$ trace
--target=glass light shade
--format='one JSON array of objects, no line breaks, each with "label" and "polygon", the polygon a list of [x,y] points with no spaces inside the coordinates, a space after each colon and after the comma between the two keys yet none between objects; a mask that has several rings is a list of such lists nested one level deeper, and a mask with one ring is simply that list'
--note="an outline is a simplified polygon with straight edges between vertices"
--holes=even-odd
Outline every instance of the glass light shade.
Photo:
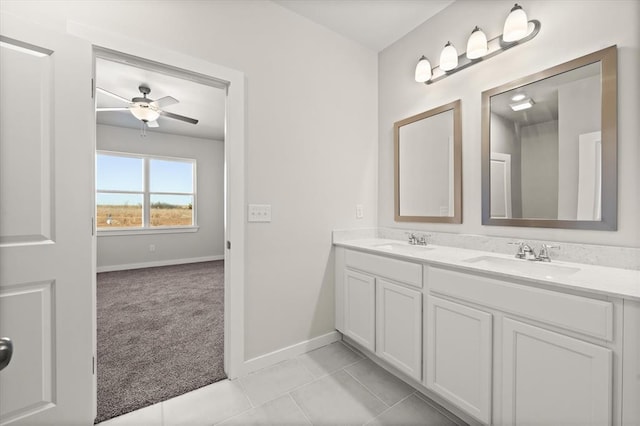
[{"label": "glass light shade", "polygon": [[153,121],[157,120],[160,114],[156,110],[152,109],[147,106],[142,106],[134,105],[128,108],[134,116],[139,120],[147,122]]},{"label": "glass light shade", "polygon": [[487,54],[488,50],[487,39],[485,34],[480,28],[476,26],[468,40],[466,56],[470,59],[476,59],[481,57]]},{"label": "glass light shade", "polygon": [[445,71],[449,71],[455,69],[458,65],[458,53],[454,46],[449,42],[448,42],[443,49],[441,53],[439,67]]},{"label": "glass light shade", "polygon": [[528,21],[527,16],[522,7],[517,4],[515,4],[507,18],[504,25],[503,35],[502,37],[505,42],[512,42],[517,41],[525,37],[528,32]]},{"label": "glass light shade", "polygon": [[416,67],[415,72],[415,78],[416,82],[423,83],[431,79],[432,73],[431,65],[428,59],[424,56],[422,56],[419,61]]}]

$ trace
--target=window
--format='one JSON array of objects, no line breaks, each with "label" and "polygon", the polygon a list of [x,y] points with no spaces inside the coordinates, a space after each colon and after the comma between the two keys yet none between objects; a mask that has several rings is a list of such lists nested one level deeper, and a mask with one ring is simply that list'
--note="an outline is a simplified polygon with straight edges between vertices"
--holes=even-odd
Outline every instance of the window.
[{"label": "window", "polygon": [[116,229],[157,229],[195,226],[195,171],[196,161],[191,159],[166,158],[107,152],[97,152],[97,176],[96,189],[97,226],[99,230]]}]

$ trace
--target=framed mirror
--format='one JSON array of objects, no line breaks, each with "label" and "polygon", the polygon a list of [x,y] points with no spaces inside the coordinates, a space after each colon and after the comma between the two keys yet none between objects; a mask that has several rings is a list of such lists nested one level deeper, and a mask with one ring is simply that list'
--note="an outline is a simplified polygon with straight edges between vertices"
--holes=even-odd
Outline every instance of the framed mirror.
[{"label": "framed mirror", "polygon": [[617,47],[613,46],[511,82],[482,93],[482,224],[489,225],[604,230],[617,230]]},{"label": "framed mirror", "polygon": [[462,199],[461,106],[461,100],[453,102],[394,123],[395,211],[395,220],[403,222],[423,222],[462,223]]}]

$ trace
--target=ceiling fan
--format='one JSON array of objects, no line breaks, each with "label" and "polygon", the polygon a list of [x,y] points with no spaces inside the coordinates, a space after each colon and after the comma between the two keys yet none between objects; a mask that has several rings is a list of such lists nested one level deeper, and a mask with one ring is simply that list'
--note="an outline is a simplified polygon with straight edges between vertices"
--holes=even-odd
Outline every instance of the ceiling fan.
[{"label": "ceiling fan", "polygon": [[135,97],[130,100],[99,87],[95,87],[97,91],[129,104],[129,106],[125,107],[105,108],[103,107],[95,109],[99,112],[112,111],[129,111],[137,119],[141,121],[149,127],[160,127],[156,120],[161,116],[182,121],[191,124],[197,124],[199,120],[162,110],[162,108],[178,103],[178,100],[170,96],[166,96],[156,100],[152,100],[146,96],[152,91],[149,87],[142,85],[138,87],[143,97]]}]

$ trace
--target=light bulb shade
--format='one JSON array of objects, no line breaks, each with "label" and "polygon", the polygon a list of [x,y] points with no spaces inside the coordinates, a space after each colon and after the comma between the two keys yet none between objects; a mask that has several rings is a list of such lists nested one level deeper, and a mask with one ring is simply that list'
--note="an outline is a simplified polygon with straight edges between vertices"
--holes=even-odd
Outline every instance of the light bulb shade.
[{"label": "light bulb shade", "polygon": [[454,46],[449,42],[448,42],[443,49],[441,53],[439,67],[444,71],[449,71],[455,69],[458,65],[458,53]]},{"label": "light bulb shade", "polygon": [[483,31],[478,27],[476,26],[468,40],[466,56],[470,59],[476,59],[481,57],[485,55],[488,51],[487,38]]},{"label": "light bulb shade", "polygon": [[416,67],[415,72],[415,78],[416,82],[424,83],[432,78],[432,72],[431,65],[428,59],[424,56],[422,56],[419,61]]},{"label": "light bulb shade", "polygon": [[134,116],[139,120],[149,122],[157,120],[160,114],[156,110],[151,108],[148,106],[136,105],[132,105],[129,109]]},{"label": "light bulb shade", "polygon": [[517,41],[525,37],[528,32],[528,21],[527,16],[522,7],[517,4],[515,4],[507,18],[504,25],[503,35],[502,37],[505,42],[512,42]]}]

